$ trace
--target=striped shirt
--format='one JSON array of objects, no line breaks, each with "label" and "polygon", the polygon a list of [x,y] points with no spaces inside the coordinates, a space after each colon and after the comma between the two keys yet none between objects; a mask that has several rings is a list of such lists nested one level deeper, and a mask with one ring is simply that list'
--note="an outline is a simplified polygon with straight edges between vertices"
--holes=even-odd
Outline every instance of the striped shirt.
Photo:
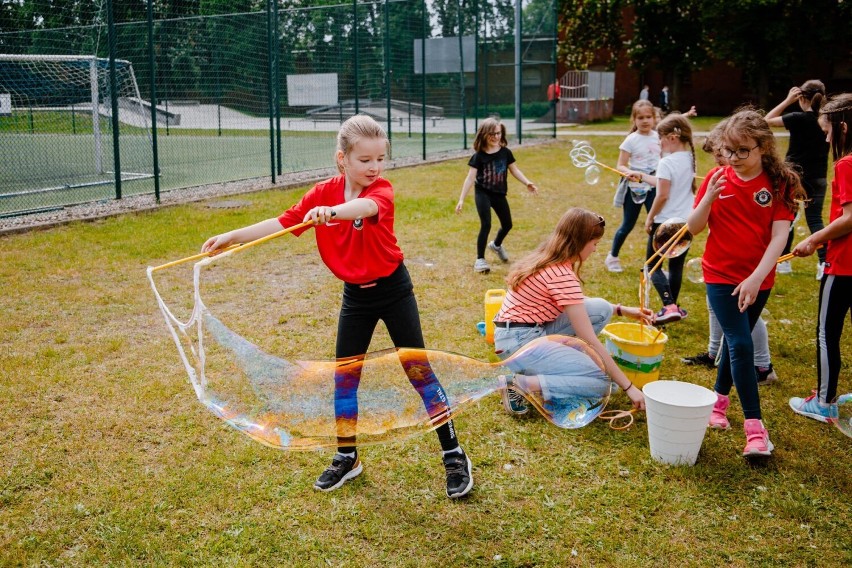
[{"label": "striped shirt", "polygon": [[544,324],[555,320],[563,311],[566,306],[582,303],[585,299],[578,279],[572,269],[570,263],[550,265],[524,280],[516,290],[509,290],[494,321],[505,321],[517,323],[531,323]]}]

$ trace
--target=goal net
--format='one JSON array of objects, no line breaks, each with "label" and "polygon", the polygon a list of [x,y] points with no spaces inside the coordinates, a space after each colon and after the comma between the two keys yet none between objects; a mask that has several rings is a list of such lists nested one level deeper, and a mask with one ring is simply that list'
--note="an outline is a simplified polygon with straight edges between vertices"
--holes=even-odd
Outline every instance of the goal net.
[{"label": "goal net", "polygon": [[[0,210],[4,209],[2,202],[38,193],[81,191],[91,188],[103,192],[105,187],[115,182],[110,73],[108,59],[86,56],[42,55],[0,55],[0,129],[9,143],[4,150],[4,168],[0,169]],[[150,104],[141,99],[131,62],[118,59],[115,64],[119,121],[121,125],[120,151],[121,181],[128,181],[153,177]],[[56,198],[67,204],[68,195]],[[90,194],[81,195],[81,200],[92,199]],[[40,203],[44,203],[44,196],[39,196]]]}]

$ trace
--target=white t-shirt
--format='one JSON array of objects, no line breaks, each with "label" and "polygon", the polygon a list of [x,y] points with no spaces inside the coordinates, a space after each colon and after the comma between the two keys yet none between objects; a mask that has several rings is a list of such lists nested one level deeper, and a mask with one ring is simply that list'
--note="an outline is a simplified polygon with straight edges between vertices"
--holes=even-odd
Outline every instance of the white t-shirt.
[{"label": "white t-shirt", "polygon": [[638,131],[628,135],[619,147],[619,149],[630,154],[628,165],[630,169],[648,173],[655,171],[660,160],[661,150],[660,142],[658,133],[653,130],[647,135],[640,134]]},{"label": "white t-shirt", "polygon": [[694,198],[692,191],[692,182],[694,177],[693,158],[692,153],[688,151],[678,151],[663,157],[657,166],[656,175],[657,179],[665,179],[671,182],[669,197],[661,210],[654,218],[654,223],[662,223],[673,217],[687,218],[692,209]]}]

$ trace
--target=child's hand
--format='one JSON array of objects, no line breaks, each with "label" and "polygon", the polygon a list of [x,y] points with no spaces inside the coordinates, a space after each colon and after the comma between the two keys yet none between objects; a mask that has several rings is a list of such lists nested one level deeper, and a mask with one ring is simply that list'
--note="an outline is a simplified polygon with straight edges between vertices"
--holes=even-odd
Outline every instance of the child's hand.
[{"label": "child's hand", "polygon": [[654,314],[649,308],[629,307],[622,306],[621,309],[623,315],[643,323],[646,325],[652,325]]},{"label": "child's hand", "polygon": [[328,206],[318,206],[309,210],[305,216],[303,222],[311,221],[316,225],[321,225],[326,223],[333,218],[336,214],[333,208]]},{"label": "child's hand", "polygon": [[724,170],[721,168],[715,172],[710,179],[707,190],[705,195],[711,200],[711,202],[719,197],[726,187],[726,179],[723,174]]},{"label": "child's hand", "polygon": [[527,189],[530,193],[535,194],[536,194],[538,190],[536,185],[532,182],[528,182],[527,185]]},{"label": "child's hand", "polygon": [[748,307],[755,302],[762,281],[757,280],[752,275],[747,278],[738,285],[733,291],[731,295],[734,296],[738,295],[738,306],[741,313],[745,312]]},{"label": "child's hand", "polygon": [[630,385],[632,386],[625,392],[628,396],[632,402],[634,407],[638,410],[645,410],[645,398],[642,392],[639,388],[634,385]]},{"label": "child's hand", "polygon": [[459,201],[456,206],[455,209],[456,214],[460,214],[462,211],[463,206],[464,202],[463,200],[459,200]]},{"label": "child's hand", "polygon": [[201,252],[207,253],[214,252],[227,247],[233,244],[233,237],[231,232],[221,234],[210,238],[202,245]]},{"label": "child's hand", "polygon": [[808,237],[799,243],[792,251],[793,255],[799,257],[804,257],[812,255],[819,247],[812,242],[811,237]]},{"label": "child's hand", "polygon": [[653,221],[652,217],[649,214],[646,218],[644,225],[644,229],[647,234],[652,235]]}]

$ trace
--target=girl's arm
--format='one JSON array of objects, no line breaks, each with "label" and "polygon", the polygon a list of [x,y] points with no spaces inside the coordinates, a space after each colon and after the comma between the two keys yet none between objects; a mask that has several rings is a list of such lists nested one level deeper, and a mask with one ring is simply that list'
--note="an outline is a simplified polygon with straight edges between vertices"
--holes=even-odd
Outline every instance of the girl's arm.
[{"label": "girl's arm", "polygon": [[653,313],[650,309],[644,308],[623,306],[620,304],[612,305],[614,314],[619,316],[628,317],[636,320],[648,325],[652,324]]},{"label": "girl's arm", "polygon": [[514,164],[509,165],[509,170],[516,179],[525,184],[529,192],[533,193],[537,193],[537,188],[535,184],[527,179],[518,167],[516,163],[512,163]]},{"label": "girl's arm", "polygon": [[651,234],[655,216],[660,212],[665,204],[669,199],[671,187],[671,180],[658,178],[655,178],[657,185],[657,192],[651,208],[647,214],[644,226],[646,233]]},{"label": "girl's arm", "polygon": [[235,244],[250,242],[282,230],[282,225],[277,218],[271,218],[252,225],[234,230],[210,238],[202,245],[201,252],[212,252],[229,246]]},{"label": "girl's arm", "polygon": [[[734,289],[731,296],[738,295],[738,305],[740,312],[744,312],[756,299],[761,284],[776,264],[778,258],[785,247],[792,221],[784,220],[777,220],[772,223],[771,239],[759,263],[752,273]],[[749,243],[743,243],[746,247]]]},{"label": "girl's arm", "polygon": [[[625,176],[636,181],[642,181],[642,172],[638,172],[630,169],[629,164],[631,153],[624,150],[620,150],[619,156],[616,167],[616,169],[627,175]],[[652,179],[650,175],[646,179],[646,183],[652,183],[648,180]]]},{"label": "girl's arm", "polygon": [[335,206],[317,206],[310,209],[306,214],[303,221],[313,220],[315,224],[320,225],[326,223],[333,217],[342,220],[351,220],[368,218],[378,214],[378,206],[373,199],[367,198],[356,198]]},{"label": "girl's arm", "polygon": [[801,91],[799,87],[794,87],[790,89],[786,98],[774,108],[767,113],[764,117],[770,126],[779,127],[783,126],[783,120],[782,115],[783,111],[793,103],[797,101],[799,96],[801,95]]},{"label": "girl's arm", "polygon": [[464,201],[471,188],[474,185],[477,173],[477,169],[473,167],[470,167],[467,175],[464,181],[460,197],[455,209],[456,213],[461,213],[463,207]]},{"label": "girl's arm", "polygon": [[617,365],[596,335],[583,303],[568,305],[564,310],[575,331],[577,337],[585,341],[601,358],[604,363],[605,371],[610,378],[624,390],[636,408],[641,410],[645,408],[645,401],[642,392],[636,387],[631,382]]},{"label": "girl's arm", "polygon": [[706,192],[699,203],[687,218],[688,231],[693,235],[698,235],[706,226],[708,221],[712,203],[725,188],[726,177],[722,174],[724,170],[720,167],[711,177],[707,182],[708,186]]},{"label": "girl's arm", "polygon": [[842,206],[842,214],[828,225],[822,229],[814,233],[799,243],[792,252],[794,255],[802,257],[810,255],[814,253],[819,245],[844,236],[852,232],[852,203],[847,203]]}]

